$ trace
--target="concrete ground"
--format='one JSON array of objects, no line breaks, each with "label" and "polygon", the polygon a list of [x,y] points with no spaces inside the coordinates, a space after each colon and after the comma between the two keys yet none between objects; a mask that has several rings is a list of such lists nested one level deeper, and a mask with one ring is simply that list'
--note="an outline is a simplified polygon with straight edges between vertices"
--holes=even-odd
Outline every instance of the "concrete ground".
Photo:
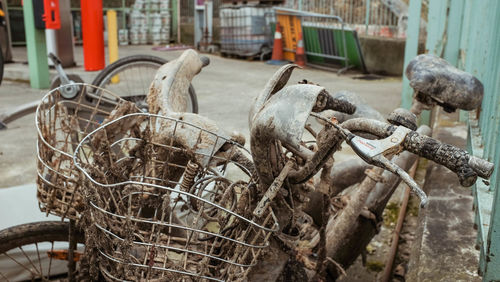
[{"label": "concrete ground", "polygon": [[[422,189],[428,194],[429,200],[428,207],[420,212],[418,226],[416,230],[409,259],[409,271],[406,277],[407,281],[482,281],[478,274],[479,258],[479,251],[475,249],[477,232],[473,229],[474,224],[473,199],[471,188],[462,187],[459,183],[457,175],[446,168],[435,163],[429,162],[425,184]],[[459,114],[449,114],[439,111],[434,127],[433,137],[446,143],[465,149],[467,140],[467,126],[463,123],[457,122]]]},{"label": "concrete ground", "polygon": [[[207,55],[211,61],[210,65],[202,70],[194,79],[192,83],[197,93],[199,105],[199,113],[216,121],[220,127],[229,131],[239,131],[247,137],[247,144],[249,133],[247,119],[249,108],[253,100],[263,88],[268,79],[279,67],[271,65],[258,61],[249,61],[225,58],[215,55]],[[0,132],[0,187],[9,187],[29,183],[33,183],[36,175],[35,159],[36,155],[36,130],[34,124],[34,113],[9,124],[9,129]],[[400,78],[386,78],[379,80],[361,80],[352,78],[360,74],[353,72],[338,77],[337,73],[307,68],[295,71],[290,80],[290,84],[305,79],[325,87],[331,93],[341,90],[349,90],[355,92],[370,105],[385,115],[389,113],[400,105],[401,82]],[[28,102],[40,99],[47,90],[31,89],[28,83],[29,77],[28,67],[26,63],[26,48],[16,47],[13,52],[15,63],[7,64],[5,68],[4,81],[0,87],[0,113]],[[120,57],[136,54],[146,54],[159,56],[169,60],[174,59],[180,55],[182,51],[155,51],[149,46],[120,46]],[[84,81],[90,83],[98,72],[84,72],[83,67],[82,47],[75,47],[75,53],[76,67],[66,69],[67,73],[79,74]],[[345,150],[338,155],[341,159],[342,153],[349,154],[349,150]],[[55,76],[55,70],[51,70],[51,76]]]}]

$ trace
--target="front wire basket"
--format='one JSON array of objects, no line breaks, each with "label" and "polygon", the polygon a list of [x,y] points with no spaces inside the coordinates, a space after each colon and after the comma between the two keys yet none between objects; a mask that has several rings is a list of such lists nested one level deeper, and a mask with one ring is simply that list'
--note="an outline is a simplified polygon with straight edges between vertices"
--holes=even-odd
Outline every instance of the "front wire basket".
[{"label": "front wire basket", "polygon": [[109,280],[170,279],[177,281],[183,277],[187,281],[202,279],[221,281],[231,281],[243,279],[266,247],[271,233],[278,229],[277,221],[270,207],[261,219],[253,217],[256,180],[253,174],[253,164],[245,158],[250,154],[244,148],[234,142],[208,130],[204,118],[194,114],[180,114],[175,118],[143,113],[124,115],[100,127],[84,138],[75,151],[74,163],[87,179],[85,190],[89,200],[89,217],[92,224],[87,230],[87,250],[96,250],[101,273]]},{"label": "front wire basket", "polygon": [[[118,115],[139,111],[134,104],[123,100],[117,96],[105,90],[91,85],[78,83],[59,87],[52,90],[43,97],[36,111],[36,125],[38,133],[37,146],[37,195],[40,209],[45,212],[69,219],[78,220],[84,208],[83,198],[80,192],[80,180],[76,169],[73,164],[73,156],[74,150],[81,140],[89,133],[101,125],[103,121],[111,119],[112,112]],[[74,90],[75,95],[72,99],[65,98],[67,92]]]}]

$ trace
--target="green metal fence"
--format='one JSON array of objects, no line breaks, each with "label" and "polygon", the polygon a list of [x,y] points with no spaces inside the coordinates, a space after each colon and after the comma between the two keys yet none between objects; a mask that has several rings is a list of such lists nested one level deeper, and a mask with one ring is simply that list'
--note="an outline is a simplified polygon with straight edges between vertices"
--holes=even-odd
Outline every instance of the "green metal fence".
[{"label": "green metal fence", "polygon": [[[428,6],[428,19],[426,49],[431,53],[442,57],[458,67],[476,76],[484,84],[484,96],[481,108],[469,114],[461,113],[469,123],[468,150],[475,155],[495,163],[495,170],[489,182],[478,181],[473,188],[475,216],[475,224],[478,232],[477,243],[480,253],[480,260],[478,268],[479,274],[483,276],[483,281],[500,281],[500,149],[498,144],[500,139],[500,35],[498,27],[500,26],[500,1],[494,0],[484,0],[480,1],[468,0],[430,0]],[[408,28],[415,30],[415,22],[411,23],[412,18],[420,17],[420,7],[422,0],[411,0],[409,9],[410,21]],[[413,51],[416,40],[407,40],[405,62],[417,54]],[[403,100],[407,106],[411,92],[405,79],[403,89]]]},{"label": "green metal fence", "polygon": [[500,160],[500,150],[497,145],[500,140],[499,128],[500,124],[500,36],[498,28],[500,24],[500,1],[493,0],[485,1],[476,1],[468,0],[463,7],[464,15],[464,20],[462,28],[466,31],[466,37],[461,42],[462,48],[459,52],[459,65],[476,76],[483,82],[485,89],[485,94],[480,114],[478,121],[474,115],[470,116],[470,137],[469,147],[474,153],[495,163],[496,170],[491,179],[491,183],[489,187],[480,181],[475,188],[476,223],[478,227],[478,244],[480,248],[480,272],[483,276],[483,281],[500,281]]}]

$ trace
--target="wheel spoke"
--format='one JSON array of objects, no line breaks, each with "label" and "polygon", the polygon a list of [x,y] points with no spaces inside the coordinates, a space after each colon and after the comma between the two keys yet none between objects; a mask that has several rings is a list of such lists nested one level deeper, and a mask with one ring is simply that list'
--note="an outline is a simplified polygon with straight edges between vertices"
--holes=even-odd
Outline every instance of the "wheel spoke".
[{"label": "wheel spoke", "polygon": [[[22,247],[18,247],[27,259],[29,262],[29,263],[34,267],[32,268],[36,270],[36,266],[35,265],[32,261],[31,259],[26,253],[23,249]],[[37,270],[37,272],[40,276],[41,278],[42,276],[40,271],[42,270]]]},{"label": "wheel spoke", "polygon": [[[57,263],[57,258],[48,254],[53,254],[58,245],[56,242],[68,242],[68,224],[65,222],[49,222],[37,222],[24,224],[8,228],[4,230],[0,230],[0,241],[2,245],[2,253],[0,253],[0,258],[6,262],[0,271],[0,281],[7,281],[10,279],[40,281],[46,281],[54,275],[61,276],[67,275],[68,268],[64,268],[64,262]],[[83,234],[78,234],[79,238]]]},{"label": "wheel spoke", "polygon": [[21,263],[17,260],[8,254],[6,253],[4,253],[4,255],[11,259],[13,261],[20,266],[25,269],[33,275],[37,273],[33,273],[32,269],[29,268],[25,265]]},{"label": "wheel spoke", "polygon": [[38,256],[38,260],[40,268],[40,274],[43,278],[43,270],[41,261],[40,254],[38,246],[38,243],[35,243],[37,255]]},{"label": "wheel spoke", "polygon": [[[142,89],[142,93],[143,93],[147,95],[148,91],[145,86],[147,84],[145,83],[146,79],[144,79],[144,75],[143,74],[141,81],[140,86]],[[154,75],[151,75],[150,72],[147,71],[147,68],[144,67],[144,72],[142,73],[147,73],[147,77],[148,75],[149,77],[150,82],[153,81],[154,77]]]},{"label": "wheel spoke", "polygon": [[[49,256],[49,264],[48,273],[48,277],[50,277],[51,268],[52,262],[52,256]],[[54,247],[54,241],[52,241],[51,244],[51,251],[49,252],[53,253]]]},{"label": "wheel spoke", "polygon": [[2,277],[4,281],[10,281],[7,277],[0,272],[0,276]]}]

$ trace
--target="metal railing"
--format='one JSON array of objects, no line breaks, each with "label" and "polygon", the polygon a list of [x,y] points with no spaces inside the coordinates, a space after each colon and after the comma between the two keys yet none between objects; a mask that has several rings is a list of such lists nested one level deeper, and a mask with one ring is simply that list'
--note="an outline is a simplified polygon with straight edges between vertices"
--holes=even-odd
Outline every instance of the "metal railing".
[{"label": "metal railing", "polygon": [[[500,148],[498,144],[500,140],[500,36],[498,36],[498,26],[500,26],[500,1],[494,0],[475,1],[471,0],[462,1],[430,1],[428,8],[428,19],[426,48],[428,52],[444,58],[452,64],[476,76],[482,83],[484,87],[484,95],[481,107],[468,115],[462,113],[461,118],[468,121],[469,128],[468,133],[467,148],[472,155],[482,158],[494,163],[495,169],[489,182],[479,181],[472,188],[474,199],[475,223],[478,232],[476,242],[480,253],[478,270],[484,281],[500,281]],[[416,53],[417,36],[414,31],[418,31],[418,21],[413,21],[413,17],[419,17],[422,0],[410,2],[410,12],[411,22],[408,27],[412,32],[411,41],[409,35],[406,46],[407,50],[412,49]],[[408,93],[403,92],[403,100],[408,100]],[[408,52],[405,60],[415,55]]]},{"label": "metal railing", "polygon": [[[346,41],[345,26],[343,19],[337,16],[302,11],[285,8],[278,8],[274,10],[279,22],[279,16],[294,16],[300,18],[301,27],[301,31],[304,35],[305,47],[305,51],[306,55],[337,60],[341,62],[344,67],[338,72],[342,72],[346,70],[350,67],[348,58]],[[310,29],[320,29],[324,32],[329,32],[329,35],[325,36],[317,35],[317,43],[322,44],[324,40],[329,42],[327,44],[323,44],[325,48],[319,48],[316,52],[309,49],[308,46],[308,35],[312,30]],[[335,30],[338,30],[340,37],[338,47],[334,42]],[[293,45],[291,44],[287,44],[287,39],[285,36],[285,47],[282,49],[286,52],[295,52],[295,50],[286,49],[287,45]]]},{"label": "metal railing", "polygon": [[479,272],[483,277],[483,281],[496,281],[500,280],[500,153],[498,146],[500,139],[500,97],[498,93],[500,88],[500,39],[497,28],[500,24],[500,2],[492,0],[478,2],[467,0],[464,5],[464,13],[462,25],[463,32],[461,40],[463,45],[459,52],[458,65],[478,77],[484,85],[484,97],[480,112],[469,115],[469,132],[468,147],[473,154],[495,163],[495,171],[489,183],[478,182],[473,190],[475,198],[475,223],[478,228],[477,242],[480,247],[480,261]]},{"label": "metal railing", "polygon": [[284,7],[305,11],[333,15],[338,16],[343,19],[347,26],[361,34],[365,34],[374,36],[395,37],[405,37],[406,23],[406,16],[408,8],[404,1],[384,0],[337,0],[333,1],[321,0],[303,1],[305,0],[289,0]]}]

